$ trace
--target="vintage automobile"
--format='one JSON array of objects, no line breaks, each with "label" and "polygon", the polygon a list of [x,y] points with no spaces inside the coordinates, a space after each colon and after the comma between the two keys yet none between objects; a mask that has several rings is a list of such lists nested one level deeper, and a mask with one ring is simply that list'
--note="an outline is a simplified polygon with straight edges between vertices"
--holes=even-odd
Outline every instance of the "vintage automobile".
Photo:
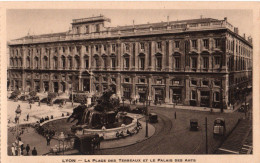
[{"label": "vintage automobile", "polygon": [[198,119],[190,119],[190,131],[198,131]]},{"label": "vintage automobile", "polygon": [[216,118],[214,122],[213,130],[213,134],[215,135],[219,135],[221,136],[225,135],[226,130],[225,119],[223,118]]},{"label": "vintage automobile", "polygon": [[158,121],[158,117],[156,113],[150,113],[149,116],[149,122],[152,123],[157,123]]},{"label": "vintage automobile", "polygon": [[238,112],[246,112],[249,108],[249,103],[243,103],[239,109],[238,108]]}]

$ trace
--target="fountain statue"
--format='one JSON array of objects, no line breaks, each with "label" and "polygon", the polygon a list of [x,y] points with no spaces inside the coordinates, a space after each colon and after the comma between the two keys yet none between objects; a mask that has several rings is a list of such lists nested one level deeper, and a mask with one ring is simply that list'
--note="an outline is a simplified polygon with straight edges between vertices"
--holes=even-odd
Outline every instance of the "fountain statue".
[{"label": "fountain statue", "polygon": [[76,120],[78,121],[74,127],[75,128],[76,126],[82,128],[97,129],[101,129],[104,125],[106,128],[110,128],[116,121],[116,117],[118,110],[120,102],[119,97],[118,97],[110,90],[104,92],[102,96],[98,99],[97,100],[97,104],[91,107],[87,107],[86,105],[80,105],[77,107],[73,109],[72,115],[66,120],[69,121],[72,119],[74,119],[70,122],[72,122]]}]

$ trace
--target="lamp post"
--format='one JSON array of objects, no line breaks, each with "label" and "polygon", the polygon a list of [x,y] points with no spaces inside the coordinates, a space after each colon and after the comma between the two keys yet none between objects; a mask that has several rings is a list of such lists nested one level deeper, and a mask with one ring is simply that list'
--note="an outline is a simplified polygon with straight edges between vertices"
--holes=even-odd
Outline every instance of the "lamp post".
[{"label": "lamp post", "polygon": [[20,148],[19,143],[19,119],[21,115],[21,111],[22,112],[20,108],[20,106],[18,106],[15,112],[16,114],[16,135],[17,133],[16,137],[17,141],[17,146],[18,154],[19,156],[19,150],[18,149]]},{"label": "lamp post", "polygon": [[63,143],[63,156],[64,154],[64,149],[65,151],[64,144],[65,136],[63,132],[61,132],[61,134],[59,136],[59,152],[60,150],[60,141],[64,142]]},{"label": "lamp post", "polygon": [[120,97],[122,98],[123,104],[123,110],[125,111],[124,103],[125,99],[125,97],[124,96]]}]

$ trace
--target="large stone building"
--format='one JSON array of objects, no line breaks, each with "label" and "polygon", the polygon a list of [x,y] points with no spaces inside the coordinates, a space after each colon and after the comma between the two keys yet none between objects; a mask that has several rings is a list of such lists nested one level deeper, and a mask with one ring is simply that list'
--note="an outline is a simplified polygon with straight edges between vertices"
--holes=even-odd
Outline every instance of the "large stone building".
[{"label": "large stone building", "polygon": [[35,90],[41,92],[48,91],[69,93],[72,89],[76,91],[84,91],[92,95],[100,93],[109,88],[113,89],[119,96],[129,99],[145,100],[148,91],[150,101],[161,101],[167,103],[177,102],[184,105],[217,107],[226,106],[234,102],[235,93],[252,84],[252,38],[238,35],[238,29],[227,22],[227,18],[220,20],[209,18],[175,21],[126,26],[106,27],[111,19],[101,16],[78,19],[74,19],[72,23],[72,30],[65,32],[40,35],[29,35],[19,39],[13,40],[9,43],[10,55],[10,61],[8,69],[8,90],[19,89],[23,91]]}]

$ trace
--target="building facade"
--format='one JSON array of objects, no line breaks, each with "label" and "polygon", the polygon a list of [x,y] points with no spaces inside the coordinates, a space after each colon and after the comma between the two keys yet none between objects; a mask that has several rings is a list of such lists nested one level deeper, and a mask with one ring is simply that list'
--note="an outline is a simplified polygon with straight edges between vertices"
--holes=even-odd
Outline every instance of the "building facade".
[{"label": "building facade", "polygon": [[151,102],[159,101],[167,103],[175,103],[187,105],[218,108],[222,106],[227,106],[234,103],[236,92],[252,84],[252,38],[238,35],[238,28],[233,27],[226,19],[220,20],[209,18],[162,22],[158,23],[116,27],[106,27],[111,20],[101,15],[101,16],[79,19],[74,19],[72,23],[72,30],[62,33],[27,36],[16,40],[12,40],[9,44],[10,61],[8,69],[8,90],[19,89],[23,91],[35,90],[39,92],[50,92],[68,93],[72,90],[88,92],[91,96],[102,92],[107,89],[112,89],[121,97],[128,99],[143,101],[147,99],[147,91]]}]

